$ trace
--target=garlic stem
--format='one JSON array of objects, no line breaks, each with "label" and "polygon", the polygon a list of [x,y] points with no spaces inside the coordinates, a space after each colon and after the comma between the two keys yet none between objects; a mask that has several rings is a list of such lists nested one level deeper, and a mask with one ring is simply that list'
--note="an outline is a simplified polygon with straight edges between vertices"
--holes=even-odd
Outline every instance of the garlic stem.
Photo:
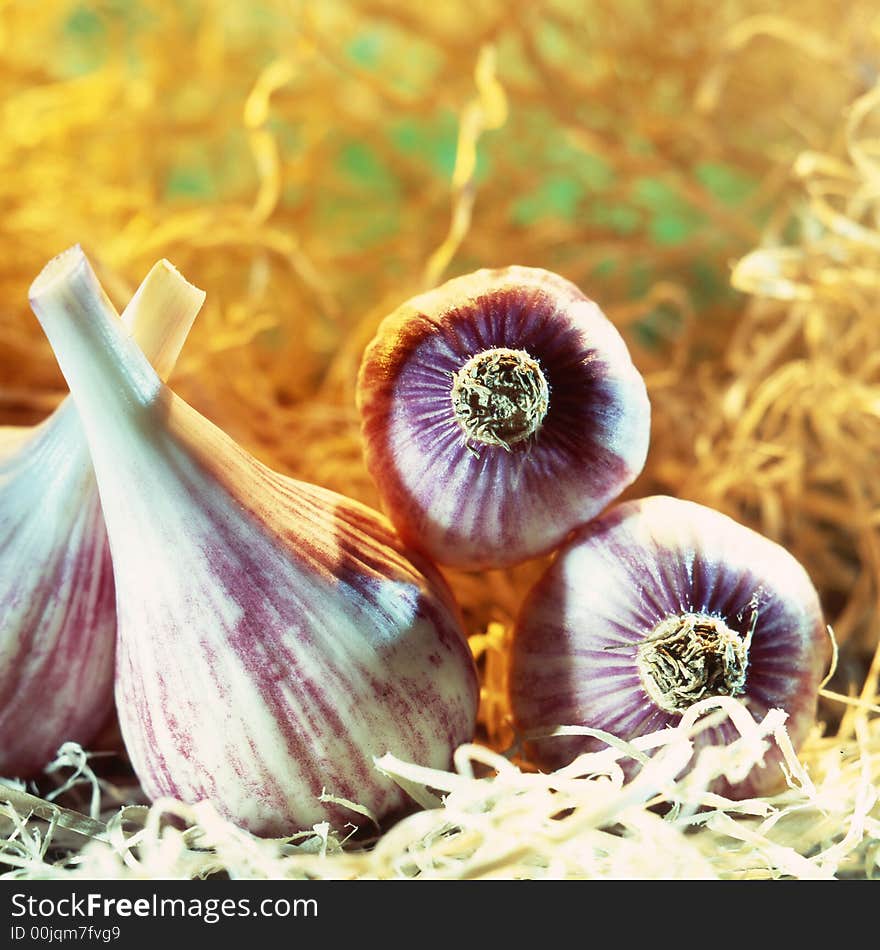
[{"label": "garlic stem", "polygon": [[153,266],[122,314],[122,321],[130,330],[139,347],[150,360],[157,375],[164,380],[169,376],[174,367],[197,314],[205,298],[205,292],[190,284],[169,261],[162,259]]},{"label": "garlic stem", "polygon": [[[160,378],[136,343],[126,335],[117,318],[116,312],[79,245],[63,252],[47,264],[31,285],[29,296],[32,308],[37,315],[54,349],[60,366],[83,418],[87,416],[89,407],[96,410],[107,404],[115,404],[121,409],[150,405],[161,388]],[[174,345],[173,336],[169,336],[167,346],[163,347],[166,364]],[[148,291],[148,299],[155,291]]]}]

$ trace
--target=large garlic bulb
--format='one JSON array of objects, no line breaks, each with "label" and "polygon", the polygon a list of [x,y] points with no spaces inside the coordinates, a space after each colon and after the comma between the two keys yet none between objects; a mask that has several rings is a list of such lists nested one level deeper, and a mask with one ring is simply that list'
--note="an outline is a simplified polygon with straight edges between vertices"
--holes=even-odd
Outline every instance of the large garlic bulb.
[{"label": "large garlic bulb", "polygon": [[[68,398],[39,426],[0,428],[0,775],[29,776],[50,761],[63,741],[89,742],[106,719],[112,704],[114,642],[116,626],[113,577],[98,493],[85,437],[73,402]],[[151,270],[123,314],[123,320],[162,376],[170,372],[205,296],[164,260]]]},{"label": "large garlic bulb", "polygon": [[380,820],[410,806],[404,791],[375,768],[372,759],[387,752],[433,767],[448,767],[455,746],[473,736],[478,691],[474,665],[450,593],[432,568],[411,562],[385,520],[367,508],[334,493],[280,476],[260,463],[162,384],[137,346],[120,333],[107,306],[93,319],[100,290],[83,255],[71,251],[50,262],[31,287],[31,303],[49,337],[83,420],[95,468],[111,546],[119,616],[116,697],[123,737],[136,772],[150,798],[168,795],[190,802],[208,799],[226,816],[258,834],[282,835],[326,818],[341,823],[363,819],[345,806],[319,799],[322,793],[359,803]]}]

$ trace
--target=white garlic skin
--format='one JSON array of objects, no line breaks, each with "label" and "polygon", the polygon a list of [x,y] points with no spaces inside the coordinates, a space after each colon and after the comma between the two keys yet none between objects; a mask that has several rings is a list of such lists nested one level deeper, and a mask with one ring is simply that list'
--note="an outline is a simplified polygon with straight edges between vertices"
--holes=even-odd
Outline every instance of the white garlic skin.
[{"label": "white garlic skin", "polygon": [[[112,709],[116,628],[115,592],[109,547],[95,478],[85,436],[73,401],[68,398],[39,426],[0,429],[0,775],[28,777],[50,762],[63,742],[74,741],[87,746],[110,715]],[[205,295],[183,279],[166,260],[153,267],[126,308],[119,324],[138,339],[161,375],[170,373]],[[103,296],[102,305],[117,319],[110,303]],[[83,253],[78,247],[65,252],[75,257]]]},{"label": "white garlic skin", "polygon": [[[512,266],[474,271],[410,299],[385,318],[363,356],[357,388],[366,464],[382,498],[383,507],[406,542],[424,551],[438,563],[468,569],[504,567],[551,552],[576,527],[594,517],[636,479],[645,464],[650,432],[650,407],[646,387],[619,332],[598,307],[571,282],[542,268]],[[474,357],[501,350],[523,354],[540,367],[550,393],[546,411],[516,444],[480,444],[470,437],[453,407],[453,383]]]},{"label": "white garlic skin", "polygon": [[[516,624],[511,647],[510,700],[517,728],[524,732],[545,731],[561,725],[584,725],[627,739],[676,725],[683,713],[661,709],[646,689],[636,661],[639,647],[666,618],[695,614],[721,619],[744,639],[754,622],[741,700],[758,720],[774,707],[788,712],[787,728],[796,749],[815,722],[819,685],[830,660],[830,643],[817,592],[801,564],[783,547],[721,513],[697,503],[663,496],[653,496],[617,505],[580,530],[565,544],[526,598]],[[736,798],[765,794],[784,783],[780,749],[774,744],[760,766],[734,787],[719,779],[712,790]],[[598,739],[558,736],[529,742],[529,756],[542,768],[555,769],[568,763],[579,753],[605,747]],[[694,745],[724,744],[739,735],[730,721],[726,721],[697,735]]]},{"label": "white garlic skin", "polygon": [[364,821],[358,813],[319,798],[323,792],[357,802],[382,820],[412,806],[406,793],[374,767],[373,758],[388,752],[433,767],[449,767],[455,746],[473,737],[478,697],[476,669],[448,588],[433,568],[410,559],[385,519],[352,500],[271,472],[159,382],[138,350],[106,318],[98,325],[82,319],[83,302],[93,295],[91,277],[76,266],[37,278],[31,303],[43,323],[78,406],[90,444],[111,546],[118,607],[116,698],[123,738],[136,772],[150,798],[168,795],[190,802],[209,799],[224,816],[260,835],[284,835],[326,819],[340,824]]}]

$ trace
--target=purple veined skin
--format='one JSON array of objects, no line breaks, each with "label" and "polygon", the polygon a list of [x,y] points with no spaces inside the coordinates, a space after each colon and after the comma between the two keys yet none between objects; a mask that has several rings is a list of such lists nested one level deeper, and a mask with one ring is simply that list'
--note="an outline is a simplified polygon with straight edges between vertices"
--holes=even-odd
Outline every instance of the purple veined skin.
[{"label": "purple veined skin", "polygon": [[408,556],[386,519],[362,505],[326,490],[286,478],[265,467],[161,383],[136,345],[118,332],[108,312],[100,321],[82,319],[101,292],[85,258],[65,254],[49,263],[31,287],[31,304],[47,333],[83,420],[94,464],[112,552],[119,618],[116,698],[123,738],[135,770],[149,798],[171,796],[190,803],[209,799],[221,814],[259,835],[285,835],[324,819],[341,824],[361,820],[357,812],[318,797],[324,792],[366,806],[378,820],[395,816],[413,804],[400,787],[376,770],[373,759],[387,752],[432,767],[449,767],[455,747],[473,737],[478,697],[476,670],[451,593],[434,568]]},{"label": "purple veined skin", "polygon": [[[577,532],[560,551],[524,601],[513,634],[509,691],[517,729],[534,734],[563,725],[584,725],[627,740],[677,724],[690,704],[711,695],[735,695],[758,720],[775,707],[788,713],[786,727],[797,749],[815,721],[819,686],[830,659],[830,642],[817,593],[802,565],[781,546],[719,512],[691,501],[656,496],[620,504]],[[733,788],[725,779],[717,779],[711,790],[729,797],[743,798],[765,794],[784,784],[780,751],[774,743],[759,766]],[[603,741],[590,737],[540,737],[528,743],[529,757],[542,769],[562,767],[580,753],[605,748]],[[695,751],[707,744],[725,744],[739,734],[727,719],[695,737]]]},{"label": "purple veined skin", "polygon": [[[88,744],[106,720],[112,707],[116,620],[115,595],[108,543],[89,451],[74,403],[68,396],[39,426],[0,428],[0,775],[29,777],[51,761],[60,746],[67,740]],[[124,311],[120,327],[128,327],[161,375],[169,375],[205,295],[190,284],[165,260],[154,266]]]},{"label": "purple veined skin", "polygon": [[544,269],[513,266],[495,270],[484,269],[449,281],[404,303],[383,321],[363,357],[358,380],[358,403],[362,418],[365,459],[386,510],[402,537],[441,564],[467,569],[503,567],[550,552],[574,528],[592,518],[634,481],[645,464],[650,432],[650,407],[645,386],[620,334],[595,303],[570,282]]}]

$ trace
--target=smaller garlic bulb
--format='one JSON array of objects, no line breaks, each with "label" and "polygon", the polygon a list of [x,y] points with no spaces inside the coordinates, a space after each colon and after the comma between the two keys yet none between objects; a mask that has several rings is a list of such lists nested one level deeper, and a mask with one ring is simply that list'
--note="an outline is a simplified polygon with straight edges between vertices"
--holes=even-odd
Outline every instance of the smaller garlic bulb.
[{"label": "smaller garlic bulb", "polygon": [[[110,554],[91,459],[75,405],[69,397],[46,420],[34,427],[0,428],[0,775],[26,777],[48,764],[64,741],[90,742],[111,712],[117,615]],[[206,295],[189,283],[165,260],[154,265],[123,313],[122,320],[162,376],[169,374]]]},{"label": "smaller garlic bulb", "polygon": [[[511,648],[510,699],[517,728],[529,734],[563,725],[586,725],[626,740],[674,725],[693,703],[711,696],[737,696],[758,720],[774,707],[788,713],[787,729],[797,749],[815,720],[819,684],[829,661],[830,645],[817,593],[803,567],[784,548],[721,513],[689,501],[657,496],[618,505],[579,531],[565,545],[526,598],[516,625]],[[567,736],[537,739],[529,743],[529,755],[537,765],[552,769],[567,764],[579,753],[603,748],[599,739]],[[733,788],[720,779],[712,790],[736,798],[767,793],[784,781],[775,744],[765,757],[765,768],[755,767],[744,782]],[[725,744],[739,734],[729,720],[698,733],[694,745]]]},{"label": "smaller garlic bulb", "polygon": [[404,539],[443,564],[465,568],[503,567],[549,552],[574,528],[595,516],[636,478],[646,461],[651,413],[644,383],[620,335],[598,307],[566,279],[542,269],[514,266],[497,270],[478,270],[411,299],[384,320],[363,358],[357,386],[366,462],[387,512]]}]

